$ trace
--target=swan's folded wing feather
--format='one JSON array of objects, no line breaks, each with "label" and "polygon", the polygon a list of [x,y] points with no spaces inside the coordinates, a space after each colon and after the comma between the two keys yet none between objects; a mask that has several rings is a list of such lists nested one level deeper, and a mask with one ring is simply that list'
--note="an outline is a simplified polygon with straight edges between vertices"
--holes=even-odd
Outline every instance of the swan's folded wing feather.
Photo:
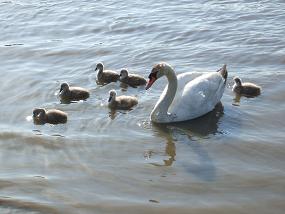
[{"label": "swan's folded wing feather", "polygon": [[171,113],[175,113],[178,117],[184,118],[188,118],[190,119],[206,113],[212,110],[216,104],[220,99],[223,92],[223,88],[224,88],[223,84],[224,82],[221,76],[217,73],[206,73],[202,75],[189,82],[182,88],[180,90],[177,94],[178,95],[170,110]]},{"label": "swan's folded wing feather", "polygon": [[[207,73],[203,72],[184,72],[186,73],[182,73],[178,75],[177,76],[177,80],[178,82],[176,94],[172,103],[170,107],[169,108],[169,112],[171,112],[173,107],[178,103],[179,103],[184,89],[187,84],[200,76]],[[161,97],[164,97],[165,92],[166,93],[168,85],[167,85],[164,90],[162,94],[161,93]]]},{"label": "swan's folded wing feather", "polygon": [[182,90],[187,84],[200,76],[205,75],[203,74],[207,74],[204,72],[184,72],[186,73],[182,73],[178,75],[177,76],[178,86],[177,91],[182,91]]}]

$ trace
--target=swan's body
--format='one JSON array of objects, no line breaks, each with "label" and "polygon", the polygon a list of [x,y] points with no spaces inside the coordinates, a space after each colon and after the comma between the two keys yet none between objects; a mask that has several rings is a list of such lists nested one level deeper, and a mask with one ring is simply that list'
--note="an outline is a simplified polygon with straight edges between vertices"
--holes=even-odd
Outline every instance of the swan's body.
[{"label": "swan's body", "polygon": [[129,85],[133,87],[141,86],[142,85],[146,85],[147,82],[145,78],[141,76],[136,74],[132,74],[128,73],[128,70],[124,69],[122,71],[121,69],[120,76],[120,80],[121,82]]},{"label": "swan's body", "polygon": [[190,72],[179,74],[177,77],[171,66],[165,63],[160,63],[153,68],[151,73],[149,76],[150,80],[146,88],[147,90],[155,80],[165,75],[168,79],[168,83],[151,113],[151,121],[158,123],[166,123],[183,121],[193,119],[201,116],[213,110],[217,103],[219,103],[224,91],[227,75],[226,66],[225,66],[217,72],[210,72],[206,73],[198,72]]},{"label": "swan's body", "polygon": [[111,90],[109,93],[108,107],[112,109],[116,109],[127,110],[131,109],[133,107],[138,104],[138,101],[136,97],[121,95],[123,96],[117,96],[116,92],[115,90]]},{"label": "swan's body", "polygon": [[87,100],[85,99],[89,98],[90,94],[88,90],[80,87],[71,87],[66,83],[62,83],[61,86],[59,94],[61,100],[64,101],[72,101]]},{"label": "swan's body", "polygon": [[48,110],[41,108],[37,108],[33,110],[33,115],[34,123],[36,124],[40,124],[42,125],[46,123],[54,124],[65,123],[67,122],[67,114],[64,112],[59,110],[53,109]]},{"label": "swan's body", "polygon": [[107,84],[113,82],[115,82],[119,80],[120,76],[116,71],[110,70],[104,70],[104,66],[103,63],[98,63],[96,66],[95,72],[97,70],[98,70],[97,77],[97,81],[102,84]]},{"label": "swan's body", "polygon": [[233,91],[238,94],[241,95],[243,95],[249,97],[254,97],[260,95],[261,91],[261,87],[255,84],[248,82],[242,83],[241,79],[237,77],[234,78],[235,83],[233,87]]}]

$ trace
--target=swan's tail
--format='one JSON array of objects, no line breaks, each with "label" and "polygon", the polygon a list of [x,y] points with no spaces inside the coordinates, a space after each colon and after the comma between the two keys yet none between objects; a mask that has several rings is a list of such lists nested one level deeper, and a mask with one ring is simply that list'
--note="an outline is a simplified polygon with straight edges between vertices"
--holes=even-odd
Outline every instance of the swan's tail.
[{"label": "swan's tail", "polygon": [[217,71],[218,72],[222,75],[226,82],[228,74],[226,66],[226,64],[224,64],[222,68]]}]

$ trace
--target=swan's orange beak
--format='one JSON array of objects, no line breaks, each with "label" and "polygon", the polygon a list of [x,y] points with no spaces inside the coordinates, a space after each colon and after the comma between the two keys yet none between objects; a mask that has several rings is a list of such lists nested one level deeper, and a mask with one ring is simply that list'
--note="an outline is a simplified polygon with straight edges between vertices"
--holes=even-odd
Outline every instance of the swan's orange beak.
[{"label": "swan's orange beak", "polygon": [[156,80],[156,78],[152,76],[151,76],[149,80],[145,89],[148,90]]}]

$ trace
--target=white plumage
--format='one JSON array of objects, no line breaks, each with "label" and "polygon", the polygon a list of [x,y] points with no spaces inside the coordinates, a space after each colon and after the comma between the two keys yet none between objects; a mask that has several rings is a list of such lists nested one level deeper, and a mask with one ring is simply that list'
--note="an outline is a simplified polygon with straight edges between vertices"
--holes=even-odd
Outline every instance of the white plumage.
[{"label": "white plumage", "polygon": [[[157,79],[164,75],[168,78],[168,84],[165,88],[153,110],[151,114],[151,121],[159,123],[165,123],[183,121],[193,119],[203,115],[211,111],[220,100],[223,94],[225,88],[226,74],[226,69],[225,65],[219,72],[209,72],[205,73],[199,72],[189,72],[180,74],[176,77],[174,70],[167,63],[161,63],[156,66],[157,68],[154,67],[150,76],[158,76]],[[155,80],[150,82],[150,85],[146,87],[149,88]]]}]

